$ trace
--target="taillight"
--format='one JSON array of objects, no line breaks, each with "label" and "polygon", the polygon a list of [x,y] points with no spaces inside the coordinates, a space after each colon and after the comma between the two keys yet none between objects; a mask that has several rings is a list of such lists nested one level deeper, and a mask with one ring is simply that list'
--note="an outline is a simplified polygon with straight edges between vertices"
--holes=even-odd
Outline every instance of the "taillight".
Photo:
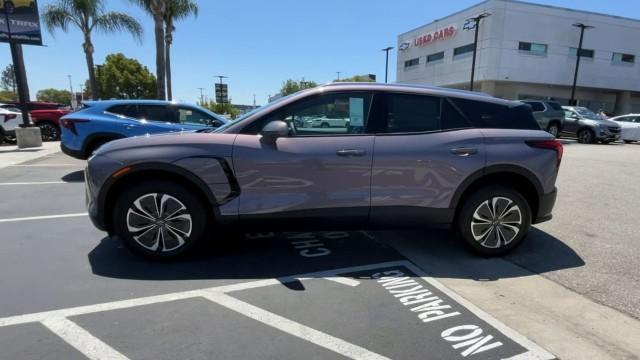
[{"label": "taillight", "polygon": [[13,114],[6,114],[5,117],[4,121],[5,123],[13,119],[16,119],[17,117],[17,115]]},{"label": "taillight", "polygon": [[81,119],[61,119],[60,121],[60,125],[65,128],[70,130],[74,135],[78,135],[75,125],[77,123],[84,123],[89,122],[89,120]]},{"label": "taillight", "polygon": [[559,168],[563,155],[563,146],[561,142],[557,140],[529,140],[525,142],[530,146],[536,148],[554,150],[557,156],[557,165]]}]

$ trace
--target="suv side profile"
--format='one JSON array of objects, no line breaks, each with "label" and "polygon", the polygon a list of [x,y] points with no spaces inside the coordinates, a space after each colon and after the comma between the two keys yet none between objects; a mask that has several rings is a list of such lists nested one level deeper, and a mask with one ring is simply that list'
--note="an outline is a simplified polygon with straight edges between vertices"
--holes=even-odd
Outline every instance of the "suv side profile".
[{"label": "suv side profile", "polygon": [[83,107],[65,116],[60,120],[61,132],[61,148],[64,153],[75,158],[86,159],[98,148],[109,141],[128,137],[162,133],[200,130],[218,127],[229,121],[203,108],[193,105],[155,100],[110,100],[108,101],[88,101],[83,103]]},{"label": "suv side profile", "polygon": [[[87,210],[96,227],[120,238],[127,247],[136,253],[154,259],[172,258],[184,254],[225,227],[240,228],[246,231],[281,228],[314,230],[383,227],[445,226],[451,228],[474,250],[488,256],[504,254],[522,242],[531,225],[551,219],[556,193],[555,183],[562,155],[562,145],[549,134],[539,129],[529,107],[521,103],[463,91],[411,85],[341,83],[325,85],[282,98],[216,130],[116,140],[102,147],[91,156],[86,169]],[[300,120],[330,114],[349,119],[341,127],[302,127]]]},{"label": "suv side profile", "polygon": [[523,100],[521,101],[531,106],[533,114],[541,129],[545,130],[555,137],[558,137],[563,128],[565,114],[564,111],[559,103],[553,101],[531,100]]},{"label": "suv side profile", "polygon": [[620,140],[621,134],[621,127],[617,122],[609,120],[603,119],[588,108],[583,107],[563,106],[565,113],[565,126],[563,130],[563,134],[577,136],[578,142],[588,144],[598,142],[605,144]]}]

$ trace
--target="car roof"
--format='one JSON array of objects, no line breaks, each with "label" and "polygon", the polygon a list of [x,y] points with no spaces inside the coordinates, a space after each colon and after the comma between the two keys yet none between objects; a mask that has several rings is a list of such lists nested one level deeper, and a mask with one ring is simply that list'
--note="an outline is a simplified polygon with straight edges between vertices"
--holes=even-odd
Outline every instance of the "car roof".
[{"label": "car roof", "polygon": [[465,90],[447,88],[417,84],[394,83],[390,84],[376,83],[352,82],[333,82],[306,91],[304,92],[313,91],[322,92],[327,90],[332,91],[358,91],[356,90],[365,91],[402,92],[409,93],[449,97],[488,102],[512,107],[523,105],[518,101],[507,100],[495,97],[485,93]]}]

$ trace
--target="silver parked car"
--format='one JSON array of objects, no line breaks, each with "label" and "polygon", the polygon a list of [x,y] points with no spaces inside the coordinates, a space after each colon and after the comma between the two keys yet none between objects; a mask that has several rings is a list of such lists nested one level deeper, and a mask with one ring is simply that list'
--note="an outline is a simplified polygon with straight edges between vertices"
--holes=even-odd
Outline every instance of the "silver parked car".
[{"label": "silver parked car", "polygon": [[565,114],[561,105],[555,101],[539,100],[523,100],[521,101],[531,106],[535,118],[541,128],[556,137],[558,137],[563,128]]},{"label": "silver parked car", "polygon": [[[529,107],[521,103],[463,91],[408,85],[339,83],[303,91],[276,101],[216,130],[123,139],[103,145],[89,160],[86,172],[87,204],[91,219],[97,227],[119,237],[130,250],[151,258],[171,258],[185,253],[221,228],[230,226],[250,231],[260,228],[308,229],[339,228],[441,226],[451,227],[473,250],[486,255],[501,255],[521,243],[532,224],[550,220],[556,196],[555,182],[562,156],[562,145],[549,134],[539,129]],[[349,119],[340,126],[306,127],[303,120],[324,114]]]}]

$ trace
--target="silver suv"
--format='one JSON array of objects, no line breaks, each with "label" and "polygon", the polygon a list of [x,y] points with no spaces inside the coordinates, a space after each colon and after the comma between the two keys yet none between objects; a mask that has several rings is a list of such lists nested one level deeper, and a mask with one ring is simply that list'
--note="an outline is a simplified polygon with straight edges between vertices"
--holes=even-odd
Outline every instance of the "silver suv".
[{"label": "silver suv", "polygon": [[[150,258],[170,258],[183,254],[205,239],[215,238],[222,228],[231,226],[246,231],[268,228],[299,229],[440,226],[451,227],[471,248],[484,255],[500,255],[516,247],[525,237],[531,225],[550,219],[556,196],[555,182],[562,156],[562,145],[549,134],[539,129],[529,107],[521,103],[463,91],[418,86],[342,83],[322,86],[282,98],[216,130],[123,139],[103,145],[89,160],[86,171],[87,205],[91,219],[97,227],[119,237],[130,250]],[[305,119],[321,117],[344,118],[349,120],[329,127],[301,126]]]}]

